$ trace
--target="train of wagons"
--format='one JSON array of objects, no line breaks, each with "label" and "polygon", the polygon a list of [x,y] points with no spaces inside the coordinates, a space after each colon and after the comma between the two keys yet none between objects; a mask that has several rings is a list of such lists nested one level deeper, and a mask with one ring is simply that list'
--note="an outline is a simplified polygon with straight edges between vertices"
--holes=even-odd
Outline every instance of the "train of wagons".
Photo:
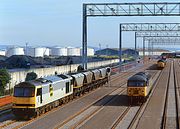
[{"label": "train of wagons", "polygon": [[141,72],[137,73],[129,78],[127,82],[127,93],[129,104],[140,104],[144,102],[145,102],[149,95],[152,89],[152,84],[151,75],[147,72]]},{"label": "train of wagons", "polygon": [[80,73],[70,74],[66,75],[66,74],[58,74],[51,76],[36,79],[36,80],[22,82],[18,84],[14,87],[13,101],[13,105],[12,110],[14,115],[18,118],[22,119],[26,118],[30,118],[38,116],[64,103],[66,103],[70,101],[74,98],[92,90],[93,89],[101,86],[108,82],[108,78],[109,78],[111,72],[111,68],[109,67],[104,67],[106,68],[102,68],[93,70],[85,71]]}]

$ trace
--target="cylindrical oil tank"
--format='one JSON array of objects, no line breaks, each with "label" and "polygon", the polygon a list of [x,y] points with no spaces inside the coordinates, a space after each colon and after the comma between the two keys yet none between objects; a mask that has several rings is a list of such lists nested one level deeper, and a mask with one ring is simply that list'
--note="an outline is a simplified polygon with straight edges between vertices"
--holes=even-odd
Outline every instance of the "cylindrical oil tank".
[{"label": "cylindrical oil tank", "polygon": [[34,52],[34,57],[43,57],[44,55],[44,48],[40,47],[38,47],[34,49],[35,53]]},{"label": "cylindrical oil tank", "polygon": [[67,56],[67,48],[63,47],[65,48],[57,47],[53,47],[55,48],[51,48],[51,55],[54,56]]},{"label": "cylindrical oil tank", "polygon": [[[93,48],[87,48],[87,56],[94,56],[94,52],[95,53]],[[82,55],[82,47],[81,49],[81,57]]]},{"label": "cylindrical oil tank", "polygon": [[20,47],[10,47],[12,48],[8,48],[6,52],[6,56],[9,57],[13,55],[24,55],[24,48]]},{"label": "cylindrical oil tank", "polygon": [[94,56],[94,52],[95,53],[93,48],[87,48],[87,55],[90,56]]},{"label": "cylindrical oil tank", "polygon": [[80,48],[76,48],[68,47],[68,56],[80,56],[81,55],[80,52],[81,54],[81,49]]},{"label": "cylindrical oil tank", "polygon": [[1,56],[5,56],[6,52],[5,54],[5,50],[0,50],[0,54]]},{"label": "cylindrical oil tank", "polygon": [[26,54],[33,57],[43,57],[44,55],[44,47],[28,47],[26,51]]},{"label": "cylindrical oil tank", "polygon": [[44,56],[49,56],[50,54],[50,49],[45,47],[44,50]]}]

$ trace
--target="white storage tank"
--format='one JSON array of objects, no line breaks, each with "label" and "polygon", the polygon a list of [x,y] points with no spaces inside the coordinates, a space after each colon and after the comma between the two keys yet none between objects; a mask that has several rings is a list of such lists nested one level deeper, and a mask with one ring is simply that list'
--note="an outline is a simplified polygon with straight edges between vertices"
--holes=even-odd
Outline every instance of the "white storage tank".
[{"label": "white storage tank", "polygon": [[28,56],[37,57],[43,57],[44,55],[44,47],[28,47],[26,53]]},{"label": "white storage tank", "polygon": [[[87,48],[87,56],[94,56],[95,51],[94,50],[93,48]],[[82,55],[82,47],[81,49],[81,57]]]},{"label": "white storage tank", "polygon": [[0,54],[1,56],[5,56],[6,53],[5,50],[0,50]]},{"label": "white storage tank", "polygon": [[87,55],[90,56],[94,56],[94,54],[95,52],[93,48],[88,48],[87,51]]},{"label": "white storage tank", "polygon": [[24,55],[24,48],[20,47],[10,47],[12,48],[8,48],[6,52],[6,56],[9,57],[13,55]]},{"label": "white storage tank", "polygon": [[80,48],[76,48],[68,47],[68,56],[80,56],[81,54],[81,49]]},{"label": "white storage tank", "polygon": [[53,47],[55,48],[51,48],[51,55],[54,56],[67,56],[67,48],[63,47],[65,48],[57,47]]},{"label": "white storage tank", "polygon": [[44,54],[43,52],[44,56],[49,56],[50,54],[50,49],[48,48],[44,48]]}]

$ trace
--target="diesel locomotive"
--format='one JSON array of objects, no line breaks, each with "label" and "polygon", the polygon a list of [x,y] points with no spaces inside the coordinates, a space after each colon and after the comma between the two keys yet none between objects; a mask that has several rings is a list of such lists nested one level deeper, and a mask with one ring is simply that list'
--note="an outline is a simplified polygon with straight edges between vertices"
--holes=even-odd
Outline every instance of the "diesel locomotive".
[{"label": "diesel locomotive", "polygon": [[162,59],[161,59],[157,61],[157,68],[159,69],[163,69],[164,68],[166,64],[166,60]]},{"label": "diesel locomotive", "polygon": [[74,98],[78,96],[80,96],[86,92],[88,92],[93,89],[99,87],[108,82],[108,77],[109,77],[111,73],[111,68],[109,67],[105,67],[107,68],[103,68],[87,71],[86,71],[79,73],[66,75],[64,74],[58,74],[51,76],[40,78],[39,78],[35,80],[24,82],[17,84],[14,88],[13,101],[13,105],[12,109],[13,113],[16,117],[21,119],[24,118],[30,118],[38,116],[50,110],[55,107],[68,102]]},{"label": "diesel locomotive", "polygon": [[141,103],[145,102],[150,93],[150,92],[152,89],[151,75],[146,72],[140,72],[136,74],[129,78],[127,82],[127,93],[128,99],[130,103],[131,104],[136,103],[134,104]]}]

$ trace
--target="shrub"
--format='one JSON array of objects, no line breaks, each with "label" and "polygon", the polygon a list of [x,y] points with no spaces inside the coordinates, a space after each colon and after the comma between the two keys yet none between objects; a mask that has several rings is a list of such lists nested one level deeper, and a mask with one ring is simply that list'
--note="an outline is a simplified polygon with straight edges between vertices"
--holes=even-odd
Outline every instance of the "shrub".
[{"label": "shrub", "polygon": [[35,80],[37,78],[37,74],[34,72],[29,72],[31,73],[27,73],[25,80],[26,81]]},{"label": "shrub", "polygon": [[9,84],[10,79],[11,79],[10,75],[6,69],[0,69],[0,96],[4,95],[5,91],[5,89],[8,82]]}]

